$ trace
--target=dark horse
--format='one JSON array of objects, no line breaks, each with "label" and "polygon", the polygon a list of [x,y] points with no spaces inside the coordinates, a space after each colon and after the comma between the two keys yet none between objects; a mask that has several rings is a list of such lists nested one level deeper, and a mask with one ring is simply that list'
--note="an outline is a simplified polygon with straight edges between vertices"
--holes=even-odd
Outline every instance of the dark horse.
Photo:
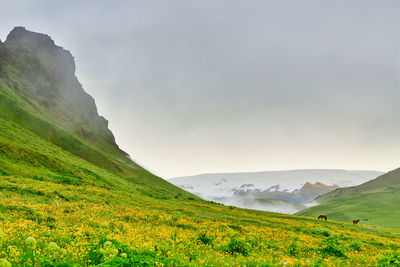
[{"label": "dark horse", "polygon": [[320,215],[318,218],[318,220],[322,219],[321,220],[325,219],[326,222],[327,218],[327,215]]},{"label": "dark horse", "polygon": [[354,225],[358,224],[360,220],[359,219],[357,220],[353,220],[353,225]]}]

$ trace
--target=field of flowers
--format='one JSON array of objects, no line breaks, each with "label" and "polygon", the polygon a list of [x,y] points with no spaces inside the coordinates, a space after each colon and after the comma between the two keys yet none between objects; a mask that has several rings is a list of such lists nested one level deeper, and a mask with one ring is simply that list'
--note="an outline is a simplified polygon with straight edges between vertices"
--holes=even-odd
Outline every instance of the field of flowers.
[{"label": "field of flowers", "polygon": [[162,199],[100,187],[68,185],[19,177],[3,176],[0,182],[0,230],[1,249],[0,254],[0,266],[80,266],[84,265],[121,266],[191,266],[206,265],[210,266],[233,265],[260,266],[300,266],[332,266],[337,265],[360,266],[400,264],[400,231],[360,225],[355,227],[349,223],[330,221],[319,221],[315,218],[299,217],[239,209],[199,200],[185,198],[178,195],[170,199]]}]

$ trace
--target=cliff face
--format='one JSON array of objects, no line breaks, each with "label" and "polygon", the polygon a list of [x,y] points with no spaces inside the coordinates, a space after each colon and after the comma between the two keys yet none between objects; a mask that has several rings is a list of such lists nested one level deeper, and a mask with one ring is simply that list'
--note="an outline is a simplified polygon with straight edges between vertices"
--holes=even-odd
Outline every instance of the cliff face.
[{"label": "cliff face", "polygon": [[[130,167],[141,168],[131,161],[126,153],[119,149],[112,133],[108,128],[108,121],[103,117],[99,115],[93,98],[85,92],[75,75],[75,64],[74,59],[70,52],[56,45],[48,35],[29,31],[22,27],[16,27],[9,34],[5,42],[0,44],[0,83],[1,89],[0,94],[3,103],[7,102],[11,109],[18,110],[18,113],[5,109],[2,115],[8,114],[13,120],[26,127],[45,138],[77,155],[81,156],[88,160],[97,160],[100,165],[103,160],[99,160],[102,156],[96,154],[93,150],[98,150],[105,153],[105,157],[122,162]],[[51,131],[66,131],[65,135],[70,135],[78,138],[73,143],[60,139],[59,134],[48,134],[49,131],[41,132],[42,127],[58,126]],[[109,165],[112,170],[120,171],[120,167],[110,162],[105,165]]]},{"label": "cliff face", "polygon": [[16,66],[17,75],[27,82],[20,86],[16,85],[19,92],[32,101],[38,103],[43,115],[52,121],[65,127],[82,138],[96,144],[102,139],[112,146],[117,147],[115,143],[114,136],[108,128],[108,124],[106,120],[98,114],[94,99],[84,91],[81,85],[75,75],[75,65],[74,60],[70,52],[60,47],[55,45],[53,40],[47,35],[29,31],[22,27],[16,27],[9,34],[4,44],[5,49],[9,51],[10,54],[8,63]]},{"label": "cliff face", "polygon": [[48,35],[29,31],[22,27],[16,27],[10,33],[5,41],[0,43],[0,176],[19,177],[37,180],[78,185],[89,184],[122,189],[126,191],[162,198],[181,196],[193,196],[145,170],[130,159],[129,155],[119,148],[105,118],[99,115],[93,98],[85,92],[75,75],[75,62],[70,52],[57,45]]}]

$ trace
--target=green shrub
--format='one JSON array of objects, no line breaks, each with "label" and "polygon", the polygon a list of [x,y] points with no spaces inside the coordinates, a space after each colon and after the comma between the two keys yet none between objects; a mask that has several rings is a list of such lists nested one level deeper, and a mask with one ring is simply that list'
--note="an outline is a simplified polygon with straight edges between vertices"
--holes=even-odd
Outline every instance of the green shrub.
[{"label": "green shrub", "polygon": [[377,262],[379,266],[400,266],[400,252],[395,252],[391,250],[391,251],[384,252],[382,255],[377,258]]},{"label": "green shrub", "polygon": [[321,246],[321,251],[324,257],[325,256],[326,257],[331,256],[347,258],[346,253],[345,255],[344,250],[340,242],[336,236],[330,236],[323,240]]},{"label": "green shrub", "polygon": [[109,228],[115,233],[125,232],[125,230],[124,226],[121,222],[111,221],[108,225]]},{"label": "green shrub", "polygon": [[332,234],[327,228],[319,227],[315,227],[311,232],[312,234],[328,237],[332,235]]},{"label": "green shrub", "polygon": [[206,232],[200,232],[197,236],[197,240],[198,242],[203,244],[206,245],[211,245],[212,247],[213,243],[213,238],[209,236],[208,236]]},{"label": "green shrub", "polygon": [[241,226],[236,224],[229,224],[228,226],[233,229],[237,231],[242,231],[243,230]]},{"label": "green shrub", "polygon": [[246,242],[254,248],[260,246],[262,239],[263,239],[261,234],[252,233],[248,233],[246,236]]},{"label": "green shrub", "polygon": [[60,250],[60,247],[56,244],[58,243],[52,242],[50,242],[47,247],[47,250],[51,252],[55,252]]},{"label": "green shrub", "polygon": [[299,252],[299,248],[298,243],[297,241],[293,241],[288,247],[288,253],[292,256],[297,256]]},{"label": "green shrub", "polygon": [[114,257],[118,255],[118,249],[111,247],[106,249],[104,254],[111,257]]},{"label": "green shrub", "polygon": [[[86,258],[86,264],[92,266],[92,265],[113,266],[155,266],[156,264],[160,264],[168,266],[174,265],[168,262],[171,260],[156,251],[145,250],[134,250],[128,246],[120,243],[115,240],[109,240],[104,237],[101,237],[98,243],[91,246],[88,254]],[[109,256],[106,260],[104,256]]]},{"label": "green shrub", "polygon": [[33,237],[29,237],[25,240],[25,244],[28,249],[35,249],[37,244],[37,242],[35,238]]},{"label": "green shrub", "polygon": [[359,241],[353,241],[349,246],[349,248],[355,251],[360,251],[362,248],[362,243]]},{"label": "green shrub", "polygon": [[224,251],[229,253],[233,255],[236,254],[240,254],[244,256],[247,256],[249,252],[250,248],[249,244],[247,244],[246,240],[238,235],[239,234],[233,234],[231,235],[230,236],[230,240],[226,247],[225,246]]}]

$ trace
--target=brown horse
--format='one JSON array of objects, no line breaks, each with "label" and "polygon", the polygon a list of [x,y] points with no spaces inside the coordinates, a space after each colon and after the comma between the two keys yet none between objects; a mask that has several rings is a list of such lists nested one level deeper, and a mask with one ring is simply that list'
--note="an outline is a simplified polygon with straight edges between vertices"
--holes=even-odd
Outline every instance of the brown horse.
[{"label": "brown horse", "polygon": [[327,218],[327,215],[320,215],[318,218],[318,220],[322,219],[321,220],[325,219],[326,222]]},{"label": "brown horse", "polygon": [[354,225],[358,224],[360,220],[359,219],[357,220],[353,220],[353,225]]}]

